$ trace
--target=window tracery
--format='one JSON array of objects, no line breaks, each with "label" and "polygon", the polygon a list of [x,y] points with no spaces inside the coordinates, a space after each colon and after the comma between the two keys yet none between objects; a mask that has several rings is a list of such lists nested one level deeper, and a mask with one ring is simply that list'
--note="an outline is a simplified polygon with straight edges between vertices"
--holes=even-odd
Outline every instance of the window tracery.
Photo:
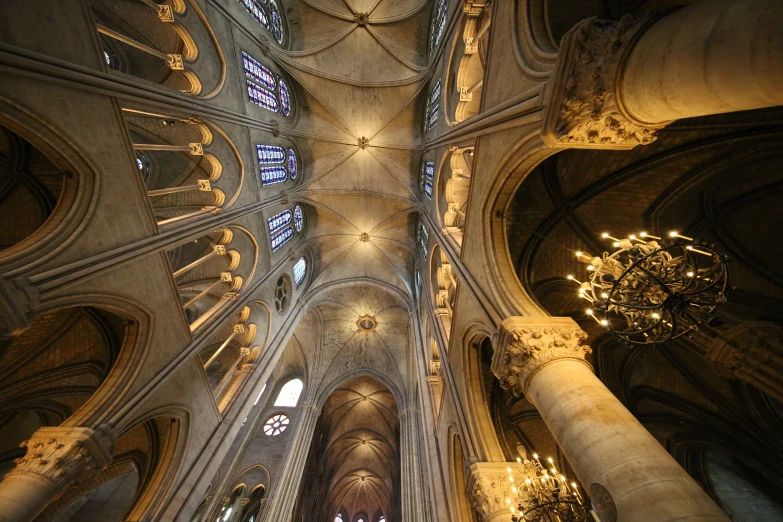
[{"label": "window tracery", "polygon": [[291,115],[291,101],[289,88],[284,79],[274,73],[267,67],[256,60],[243,50],[242,57],[249,100],[253,103],[273,112],[287,116]]},{"label": "window tracery", "polygon": [[293,271],[295,287],[299,287],[300,284],[304,281],[306,274],[307,266],[307,262],[305,257],[301,257],[296,263],[293,268]]},{"label": "window tracery", "polygon": [[278,43],[282,43],[285,35],[282,18],[279,8],[274,0],[238,0],[242,5],[255,20],[258,23],[268,32],[273,36]]},{"label": "window tracery", "polygon": [[272,251],[275,252],[292,238],[296,234],[302,232],[304,225],[304,214],[302,209],[298,204],[290,209],[287,209],[269,218],[268,219],[268,227],[271,238]]},{"label": "window tracery", "polygon": [[429,240],[428,235],[428,230],[424,223],[420,221],[417,232],[417,240],[424,260],[427,260],[428,244]]},{"label": "window tracery", "polygon": [[296,378],[289,381],[282,387],[274,404],[275,407],[294,407],[296,406],[301,393],[303,389],[303,383],[300,379]]},{"label": "window tracery", "polygon": [[420,180],[420,187],[428,199],[432,199],[433,188],[434,172],[434,162],[423,162],[422,164]]},{"label": "window tracery", "polygon": [[286,430],[290,421],[286,415],[282,414],[276,414],[271,417],[265,422],[263,430],[266,436],[276,436],[280,434]]},{"label": "window tracery", "polygon": [[260,168],[260,175],[263,186],[270,185],[296,179],[298,172],[298,163],[295,151],[290,148],[287,149],[280,146],[273,145],[257,144],[257,157]]},{"label": "window tracery", "polygon": [[428,130],[432,129],[437,123],[440,104],[441,92],[441,79],[438,79],[431,89],[429,97],[428,96],[425,113],[426,129]]},{"label": "window tracery", "polygon": [[432,56],[440,44],[446,27],[447,11],[447,0],[439,0],[436,12],[432,23],[429,47],[430,56]]}]

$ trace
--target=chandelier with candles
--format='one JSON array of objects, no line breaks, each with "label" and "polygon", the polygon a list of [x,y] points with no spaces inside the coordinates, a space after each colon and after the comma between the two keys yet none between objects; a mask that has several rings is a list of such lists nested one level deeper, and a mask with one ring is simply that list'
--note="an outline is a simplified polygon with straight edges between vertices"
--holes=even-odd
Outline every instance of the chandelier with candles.
[{"label": "chandelier with candles", "polygon": [[626,342],[633,344],[655,344],[675,339],[710,323],[715,318],[713,312],[717,306],[725,302],[729,277],[726,256],[716,251],[714,245],[672,232],[665,239],[642,232],[624,239],[614,238],[605,232],[601,237],[612,241],[617,251],[596,256],[577,251],[577,259],[587,265],[590,280],[581,282],[569,274],[568,278],[579,285],[578,296],[591,304],[585,313]]},{"label": "chandelier with candles", "polygon": [[533,454],[533,460],[517,458],[517,476],[519,480],[515,479],[512,468],[507,468],[509,479],[513,484],[512,491],[516,498],[506,500],[510,507],[512,522],[583,522],[588,520],[588,510],[575,482],[569,483],[565,476],[557,472],[551,457],[547,459],[547,466],[543,465],[537,454]]}]

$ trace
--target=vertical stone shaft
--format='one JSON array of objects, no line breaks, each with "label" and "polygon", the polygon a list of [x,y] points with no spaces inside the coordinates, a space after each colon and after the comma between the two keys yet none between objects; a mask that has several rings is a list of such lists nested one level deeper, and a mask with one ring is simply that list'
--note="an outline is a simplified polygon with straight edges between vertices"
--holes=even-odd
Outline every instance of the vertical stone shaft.
[{"label": "vertical stone shaft", "polygon": [[419,440],[418,409],[408,409],[400,413],[401,478],[402,522],[421,522],[429,519],[424,512],[427,506],[424,500],[424,490],[425,486],[422,481]]},{"label": "vertical stone shaft", "polygon": [[304,403],[301,409],[299,424],[294,442],[291,446],[276,485],[270,493],[269,502],[263,516],[263,522],[284,522],[290,520],[296,500],[309,451],[319,412],[315,405],[311,403]]},{"label": "vertical stone shaft", "polygon": [[503,385],[518,394],[523,393],[537,408],[597,509],[602,521],[645,522],[728,522],[729,518],[655,439],[594,375],[591,366],[583,358],[591,350],[580,342],[587,337],[572,319],[566,318],[532,318],[515,317],[504,320],[496,344],[491,368]]},{"label": "vertical stone shaft", "polygon": [[702,0],[665,16],[647,29],[631,50],[619,81],[619,103],[629,115],[640,122],[652,125],[683,118],[783,105],[783,26],[783,3],[779,0]]}]

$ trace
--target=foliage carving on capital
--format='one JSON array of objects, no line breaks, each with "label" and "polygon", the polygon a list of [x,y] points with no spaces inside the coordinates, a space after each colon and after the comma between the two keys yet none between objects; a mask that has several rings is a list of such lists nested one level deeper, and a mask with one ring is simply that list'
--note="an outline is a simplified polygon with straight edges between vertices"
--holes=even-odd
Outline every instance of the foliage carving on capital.
[{"label": "foliage carving on capital", "polygon": [[620,20],[604,20],[594,17],[582,21],[569,31],[563,39],[554,77],[547,115],[544,121],[543,137],[552,145],[565,144],[579,147],[630,148],[651,143],[656,139],[655,133],[661,126],[651,127],[635,121],[622,110],[617,98],[617,85],[624,58],[639,32],[647,25],[627,14]]},{"label": "foliage carving on capital", "polygon": [[508,514],[509,507],[505,499],[517,497],[512,490],[513,484],[509,481],[507,467],[515,468],[517,463],[484,463],[480,462],[470,465],[470,475],[467,487],[467,496],[472,509],[479,514],[481,521],[489,521],[501,514]]},{"label": "foliage carving on capital", "polygon": [[77,427],[41,427],[28,440],[21,443],[20,447],[26,448],[26,455],[15,460],[16,466],[12,473],[29,473],[45,477],[53,482],[62,490],[98,474],[111,463],[116,435],[109,426],[102,426],[96,429]]},{"label": "foliage carving on capital", "polygon": [[525,393],[528,382],[534,373],[546,364],[559,359],[576,359],[584,361],[586,355],[592,352],[591,348],[582,342],[588,337],[571,318],[536,318],[512,317],[503,322],[495,343],[491,370],[500,381],[502,387],[510,390],[517,396]]}]

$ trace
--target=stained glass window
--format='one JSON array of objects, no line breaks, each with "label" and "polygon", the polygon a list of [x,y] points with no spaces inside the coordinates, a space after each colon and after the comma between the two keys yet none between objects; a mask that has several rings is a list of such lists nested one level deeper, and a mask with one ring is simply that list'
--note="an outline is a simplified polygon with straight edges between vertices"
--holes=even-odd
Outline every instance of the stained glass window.
[{"label": "stained glass window", "polygon": [[268,218],[268,226],[270,234],[273,234],[280,230],[291,222],[292,216],[292,211],[288,209]]},{"label": "stained glass window", "polygon": [[426,227],[423,222],[419,222],[419,226],[417,232],[417,241],[422,253],[423,259],[427,260],[428,244],[428,231]]},{"label": "stained glass window", "polygon": [[289,175],[292,180],[297,178],[298,172],[298,164],[296,154],[294,150],[289,148],[288,151],[288,159],[287,163]]},{"label": "stained glass window", "polygon": [[339,514],[335,517],[334,522],[343,522],[343,518],[341,514]]},{"label": "stained glass window", "polygon": [[263,430],[267,436],[276,436],[286,430],[290,421],[286,415],[282,414],[278,414],[271,417],[265,422]]},{"label": "stained glass window", "polygon": [[282,147],[273,145],[260,145],[256,145],[258,161],[260,168],[261,181],[264,186],[287,181],[289,179],[295,179],[298,173],[298,167],[296,154],[294,150],[290,148],[286,149]]},{"label": "stained glass window", "polygon": [[294,226],[297,232],[301,232],[303,225],[304,220],[303,213],[301,207],[297,205],[294,209]]},{"label": "stained glass window", "polygon": [[269,19],[266,13],[258,1],[254,0],[239,0],[240,2],[259,24],[260,24],[268,31],[270,28]]},{"label": "stained glass window", "polygon": [[426,162],[422,164],[421,181],[420,180],[422,190],[429,199],[431,199],[433,190],[434,170],[434,162]]},{"label": "stained glass window", "polygon": [[381,516],[378,521],[379,522],[385,522],[385,517],[383,516]]},{"label": "stained glass window", "polygon": [[249,99],[253,103],[273,112],[287,116],[291,115],[292,106],[290,90],[286,82],[265,66],[253,58],[246,52],[242,50],[242,59]]},{"label": "stained glass window", "polygon": [[[304,223],[304,214],[302,209],[298,204],[291,209],[288,209],[273,216],[268,219],[268,228],[272,237],[271,242],[273,253],[277,250],[293,237],[296,233],[300,233],[303,229]],[[291,224],[293,220],[293,227]]]},{"label": "stained glass window", "polygon": [[137,153],[136,160],[136,165],[138,169],[141,173],[145,174],[149,173],[150,169],[150,163],[146,156]]},{"label": "stained glass window", "polygon": [[430,55],[432,55],[440,44],[446,27],[447,9],[447,0],[439,0],[436,12],[433,20],[430,37]]},{"label": "stained glass window", "polygon": [[296,263],[293,268],[294,280],[296,288],[302,283],[304,279],[306,274],[307,262],[305,258],[301,257]]},{"label": "stained glass window", "polygon": [[299,379],[292,379],[285,384],[280,391],[274,405],[277,407],[294,407],[297,405],[298,399],[303,389],[303,382]]},{"label": "stained glass window", "polygon": [[243,6],[259,24],[263,26],[275,39],[278,43],[282,43],[284,38],[284,29],[283,20],[278,5],[272,0],[238,0]]},{"label": "stained glass window", "polygon": [[438,79],[433,87],[427,100],[425,115],[426,123],[428,130],[432,128],[437,124],[439,107],[441,92],[441,79]]}]

